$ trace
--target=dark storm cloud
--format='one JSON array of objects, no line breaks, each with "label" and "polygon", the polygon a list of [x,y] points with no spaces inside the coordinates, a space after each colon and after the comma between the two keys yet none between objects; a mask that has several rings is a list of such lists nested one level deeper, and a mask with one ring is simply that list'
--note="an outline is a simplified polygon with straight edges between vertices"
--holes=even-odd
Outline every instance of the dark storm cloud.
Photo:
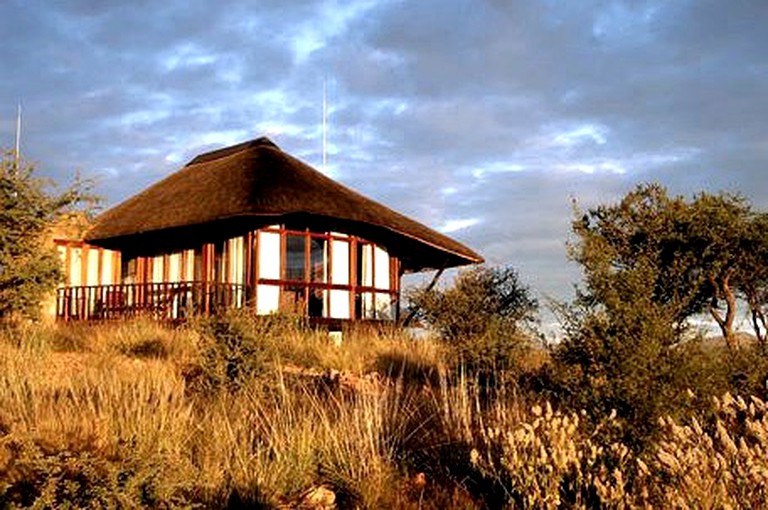
[{"label": "dark storm cloud", "polygon": [[564,259],[573,197],[584,206],[615,200],[640,181],[658,180],[677,193],[725,189],[744,193],[761,207],[768,207],[768,137],[764,128],[768,112],[768,4],[749,1],[559,1],[461,0],[276,1],[108,2],[85,0],[58,3],[16,0],[0,5],[0,29],[5,36],[0,52],[0,143],[12,144],[16,102],[24,106],[24,151],[50,175],[62,180],[76,168],[101,178],[99,189],[112,204],[178,167],[200,151],[264,134],[310,163],[320,165],[322,96],[325,88],[329,106],[329,173],[344,182],[475,247],[493,263],[512,263],[541,293],[565,296],[579,272]]}]

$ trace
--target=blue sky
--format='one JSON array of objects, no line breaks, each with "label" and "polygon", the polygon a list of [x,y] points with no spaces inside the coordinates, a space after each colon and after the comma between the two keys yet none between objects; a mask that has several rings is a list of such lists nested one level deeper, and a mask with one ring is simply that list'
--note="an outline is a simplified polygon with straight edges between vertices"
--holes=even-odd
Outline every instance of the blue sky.
[{"label": "blue sky", "polygon": [[494,264],[512,264],[541,296],[566,297],[579,277],[578,268],[567,262],[565,253],[574,198],[583,206],[614,201],[639,182],[660,181],[676,194],[727,189],[745,194],[758,208],[768,205],[768,1],[641,1],[391,0],[201,1],[6,0],[0,4],[0,146],[12,147],[17,103],[22,103],[24,124],[22,151],[43,173],[65,183],[77,171],[97,180],[97,190],[111,206],[173,171],[202,151],[266,135],[287,151],[316,166],[321,164],[323,87],[327,88],[329,129],[328,174],[342,182],[473,247]]}]

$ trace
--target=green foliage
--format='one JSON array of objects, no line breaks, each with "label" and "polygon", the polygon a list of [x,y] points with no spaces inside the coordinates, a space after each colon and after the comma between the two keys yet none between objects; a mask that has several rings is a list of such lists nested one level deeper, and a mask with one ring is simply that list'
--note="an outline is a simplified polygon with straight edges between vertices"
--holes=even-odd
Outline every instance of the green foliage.
[{"label": "green foliage", "polygon": [[510,267],[496,267],[478,266],[459,273],[452,287],[445,289],[416,290],[410,297],[421,318],[437,330],[445,340],[451,341],[464,337],[481,336],[491,328],[493,323],[511,330],[519,330],[534,323],[538,304],[526,286],[520,282],[518,272]]},{"label": "green foliage", "polygon": [[18,164],[11,154],[5,153],[0,160],[0,319],[15,315],[36,316],[39,312],[41,302],[62,278],[59,260],[53,246],[46,237],[49,229],[61,215],[88,200],[82,183],[76,180],[70,187],[61,192],[50,191],[47,181],[36,178],[33,174],[33,166]]},{"label": "green foliage", "polygon": [[[754,213],[742,197],[726,194],[713,195],[702,193],[689,201],[681,197],[670,197],[662,186],[652,184],[637,187],[617,204],[600,206],[579,215],[572,225],[577,238],[570,246],[570,256],[583,267],[585,278],[574,303],[559,310],[565,329],[565,339],[553,350],[555,363],[549,374],[556,390],[551,390],[572,405],[588,409],[595,418],[615,409],[627,422],[625,440],[635,448],[642,448],[656,435],[658,418],[663,415],[680,416],[690,404],[685,397],[687,389],[708,386],[714,391],[733,391],[737,387],[726,384],[714,385],[705,382],[714,376],[712,364],[702,364],[697,339],[688,326],[689,319],[696,314],[708,312],[718,321],[731,353],[729,360],[736,361],[736,342],[732,328],[737,292],[746,288],[745,281],[758,284],[757,269],[766,263],[746,255],[762,242],[757,240],[755,225],[761,215]],[[719,379],[738,382],[719,369]]]},{"label": "green foliage", "polygon": [[0,466],[0,479],[10,481],[0,485],[0,506],[46,508],[153,508],[161,505],[166,508],[181,506],[175,503],[178,495],[165,492],[170,488],[179,490],[162,478],[160,465],[154,465],[146,459],[137,458],[128,452],[126,458],[106,458],[96,452],[82,451],[48,451],[29,441],[11,441],[1,445],[3,450],[9,453],[8,462]]},{"label": "green foliage", "polygon": [[688,200],[680,196],[669,196],[665,188],[657,184],[639,185],[616,204],[602,205],[582,213],[578,211],[572,228],[578,239],[570,246],[570,257],[583,266],[585,278],[582,298],[608,311],[642,299],[657,306],[679,336],[684,333],[689,317],[704,312],[709,313],[716,321],[731,348],[734,342],[733,324],[739,295],[745,297],[756,321],[764,326],[760,312],[768,293],[768,268],[764,257],[768,252],[768,238],[763,235],[768,219],[765,214],[755,212],[742,196],[725,193],[715,194],[701,193]]},{"label": "green foliage", "polygon": [[705,279],[697,267],[698,257],[688,246],[690,213],[682,197],[669,198],[665,189],[658,185],[640,186],[628,194],[617,204],[597,207],[584,213],[572,223],[577,240],[569,246],[569,256],[582,266],[585,280],[580,299],[605,310],[610,314],[623,308],[625,304],[643,300],[650,305],[659,305],[670,324],[678,330],[682,329],[687,318],[701,310],[706,298],[702,291]]},{"label": "green foliage", "polygon": [[271,361],[269,344],[270,324],[260,320],[247,311],[233,309],[222,315],[209,318],[201,318],[194,326],[203,335],[200,363],[191,382],[202,390],[208,391],[223,388],[232,391],[240,390],[266,372]]},{"label": "green foliage", "polygon": [[517,359],[529,342],[538,306],[528,287],[521,283],[517,271],[510,267],[493,267],[479,266],[459,273],[452,287],[444,289],[418,289],[409,296],[411,303],[418,311],[418,317],[435,329],[453,352],[455,365],[460,365],[474,374],[494,379],[494,374],[514,367]]}]

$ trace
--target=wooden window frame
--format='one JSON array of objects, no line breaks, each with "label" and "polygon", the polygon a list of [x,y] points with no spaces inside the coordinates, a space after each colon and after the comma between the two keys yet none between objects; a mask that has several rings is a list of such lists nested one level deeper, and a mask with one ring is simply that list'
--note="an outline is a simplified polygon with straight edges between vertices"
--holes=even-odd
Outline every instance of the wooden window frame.
[{"label": "wooden window frame", "polygon": [[[258,232],[276,233],[280,235],[280,251],[281,279],[260,278],[258,267],[258,255],[256,262],[256,268],[253,281],[254,285],[274,285],[280,287],[280,300],[282,304],[285,289],[299,287],[303,289],[302,313],[308,315],[309,293],[313,290],[325,291],[338,290],[349,292],[350,319],[361,319],[356,312],[355,305],[356,297],[368,293],[372,293],[374,303],[377,294],[388,294],[395,308],[395,317],[397,317],[399,306],[399,260],[387,253],[389,258],[390,276],[390,288],[376,288],[376,273],[375,250],[384,248],[370,241],[351,235],[340,235],[329,232],[314,232],[307,228],[302,230],[280,227],[265,227],[254,232],[258,238]],[[300,236],[305,237],[304,278],[300,280],[285,278],[287,263],[287,235]],[[332,244],[334,240],[346,242],[349,250],[349,284],[332,284]],[[325,262],[325,282],[312,282],[310,277],[311,238],[325,240],[329,258]],[[358,257],[357,258],[358,246],[371,246],[371,285],[361,285],[357,269]],[[321,318],[333,318],[329,297],[328,308]]]}]

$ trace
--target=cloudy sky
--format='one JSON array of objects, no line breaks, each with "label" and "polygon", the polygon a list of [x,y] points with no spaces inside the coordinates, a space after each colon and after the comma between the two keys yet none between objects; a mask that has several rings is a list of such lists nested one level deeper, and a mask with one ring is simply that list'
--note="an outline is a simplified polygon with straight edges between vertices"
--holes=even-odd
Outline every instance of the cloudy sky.
[{"label": "cloudy sky", "polygon": [[677,194],[716,189],[742,192],[761,208],[768,202],[768,2],[732,0],[589,1],[523,0],[311,0],[209,1],[3,0],[0,4],[0,146],[13,146],[17,103],[23,110],[22,152],[45,174],[65,183],[77,171],[97,179],[97,190],[111,206],[183,165],[197,153],[263,135],[310,164],[321,167],[323,88],[328,100],[328,174],[342,182],[473,247],[494,264],[512,264],[541,296],[566,297],[580,273],[565,257],[572,198],[585,206],[614,201],[638,182],[660,181]]}]

